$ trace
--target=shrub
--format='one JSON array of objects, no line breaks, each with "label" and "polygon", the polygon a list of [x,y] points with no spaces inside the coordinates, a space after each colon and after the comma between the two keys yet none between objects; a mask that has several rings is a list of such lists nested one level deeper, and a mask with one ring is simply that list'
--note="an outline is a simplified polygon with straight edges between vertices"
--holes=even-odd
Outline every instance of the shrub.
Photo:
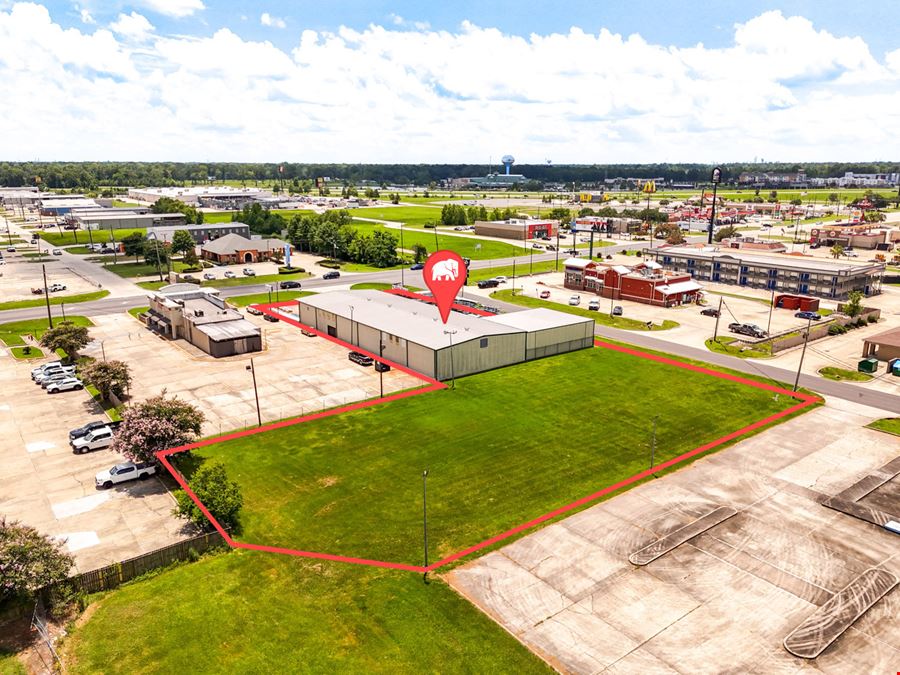
[{"label": "shrub", "polygon": [[436,228],[436,224],[433,222],[426,222],[423,227],[428,229],[432,229]]},{"label": "shrub", "polygon": [[305,269],[300,267],[286,266],[279,266],[278,269],[279,274],[284,274],[301,273],[305,272]]},{"label": "shrub", "polygon": [[[195,494],[221,526],[230,531],[236,531],[238,527],[238,515],[243,503],[240,487],[228,478],[225,468],[221,463],[214,462],[201,465],[191,478],[190,482]],[[199,527],[203,527],[210,524],[206,516],[183,489],[175,494],[177,505],[174,514],[186,518]]]},{"label": "shrub", "polygon": [[828,333],[830,335],[838,335],[846,333],[847,329],[843,326],[837,323],[834,323],[829,326]]},{"label": "shrub", "polygon": [[868,323],[876,323],[878,320],[877,316],[874,314],[870,314],[867,318]]},{"label": "shrub", "polygon": [[863,317],[859,317],[856,322],[856,326],[859,327],[864,327],[868,324],[867,323],[866,319]]},{"label": "shrub", "polygon": [[325,260],[318,263],[319,266],[332,269],[339,269],[341,265],[338,261]]},{"label": "shrub", "polygon": [[204,268],[200,266],[193,266],[191,267],[186,267],[182,269],[182,273],[192,273],[201,272]]}]

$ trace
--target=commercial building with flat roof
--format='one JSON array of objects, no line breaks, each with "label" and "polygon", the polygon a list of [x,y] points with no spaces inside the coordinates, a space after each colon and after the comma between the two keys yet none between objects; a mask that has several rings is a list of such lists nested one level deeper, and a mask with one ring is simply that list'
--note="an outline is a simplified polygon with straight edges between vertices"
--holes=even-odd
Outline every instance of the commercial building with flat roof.
[{"label": "commercial building with flat roof", "polygon": [[247,203],[271,197],[271,193],[255,187],[203,186],[193,187],[135,188],[129,189],[128,194],[129,198],[151,203],[155,203],[159,198],[168,197],[195,206],[205,206],[225,208],[238,208]]},{"label": "commercial building with flat roof", "polygon": [[162,225],[183,225],[186,217],[181,213],[138,213],[134,211],[121,211],[109,209],[105,212],[93,210],[88,212],[74,211],[67,216],[68,220],[76,224],[83,229],[129,229],[152,228]]},{"label": "commercial building with flat roof", "polygon": [[899,327],[865,338],[864,341],[864,346],[862,355],[864,358],[873,357],[886,361],[891,361],[895,359],[900,359],[900,327]]},{"label": "commercial building with flat roof", "polygon": [[547,356],[592,347],[594,322],[590,319],[545,309],[529,310],[484,318],[451,310],[447,325],[442,322],[436,306],[409,298],[370,290],[321,293],[298,300],[301,322],[325,333],[428,376],[440,380],[472,374]]},{"label": "commercial building with flat roof", "polygon": [[650,257],[667,269],[688,274],[693,279],[836,299],[846,299],[850,291],[858,290],[867,296],[880,293],[882,277],[885,269],[884,263],[866,263],[856,264],[802,256],[769,256],[715,247],[674,246],[657,248],[644,248],[642,252],[645,258]]},{"label": "commercial building with flat roof", "polygon": [[229,234],[234,234],[250,240],[250,230],[248,225],[240,222],[225,222],[221,223],[209,223],[186,225],[165,225],[155,226],[151,232],[164,242],[171,242],[175,231],[183,230],[189,232],[196,243],[201,244],[214,240]]},{"label": "commercial building with flat roof", "polygon": [[504,221],[475,221],[474,226],[475,235],[521,240],[533,239],[545,236],[555,236],[559,225],[558,221],[552,220],[511,219]]},{"label": "commercial building with flat roof", "polygon": [[244,318],[241,313],[231,308],[217,295],[218,291],[211,288],[202,288],[194,284],[171,284],[149,294],[150,307],[147,313],[143,315],[145,323],[153,331],[170,339],[184,339],[214,357],[220,357],[262,350],[261,330],[256,325]]}]

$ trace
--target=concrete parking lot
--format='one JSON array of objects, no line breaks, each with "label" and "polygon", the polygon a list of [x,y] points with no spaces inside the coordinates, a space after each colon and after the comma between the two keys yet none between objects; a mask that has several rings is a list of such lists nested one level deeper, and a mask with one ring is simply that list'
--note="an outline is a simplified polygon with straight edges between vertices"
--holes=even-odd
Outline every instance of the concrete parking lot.
[{"label": "concrete parking lot", "polygon": [[[0,266],[0,297],[4,301],[43,299],[43,284],[42,263],[29,262],[32,258],[25,257],[23,253],[36,252],[36,249],[25,249],[18,245],[16,253],[6,252],[2,253],[7,264]],[[66,290],[51,293],[51,297],[93,292],[99,290],[96,284],[80,275],[63,261],[61,256],[50,256],[50,262],[45,263],[48,284],[60,283],[66,286]],[[42,292],[39,296],[30,291],[35,288],[40,288]]]},{"label": "concrete parking lot", "polygon": [[[781,641],[808,616],[866,569],[876,567],[900,576],[900,539],[886,530],[827,508],[820,503],[896,457],[900,451],[896,437],[862,427],[881,412],[838,400],[666,476],[644,484],[454,570],[448,575],[451,585],[563,673],[659,673],[784,672],[864,673],[895,672],[900,662],[900,589],[890,592],[813,661],[805,661],[788,654]],[[649,543],[719,507],[728,505],[739,513],[642,567],[630,564],[628,556]],[[896,497],[887,507],[900,514]]]},{"label": "concrete parking lot", "polygon": [[[347,350],[325,339],[305,337],[297,329],[284,323],[271,323],[246,313],[246,317],[263,329],[265,351],[216,360],[183,340],[169,341],[152,333],[128,313],[95,317],[96,327],[90,330],[96,341],[82,351],[86,355],[101,359],[105,350],[107,359],[125,360],[131,366],[133,377],[131,395],[133,400],[141,400],[164,390],[198,406],[206,416],[203,434],[217,434],[257,424],[257,417],[252,375],[247,369],[253,357],[263,423],[295,416],[378,396],[380,391],[378,373],[371,367],[362,367],[348,360]],[[421,385],[421,379],[393,370],[383,374],[384,392],[388,393]]]},{"label": "concrete parking lot", "polygon": [[92,420],[102,420],[105,416],[84,390],[49,395],[31,380],[30,371],[35,362],[16,362],[4,349],[0,349],[0,450],[0,514],[36,527],[43,532],[66,541],[65,548],[73,554],[79,571],[92,569],[167,545],[191,534],[184,522],[171,516],[174,501],[160,481],[155,478],[106,490],[97,490],[93,479],[97,472],[110,467],[122,459],[105,449],[84,455],[74,455],[68,444],[68,430]]}]

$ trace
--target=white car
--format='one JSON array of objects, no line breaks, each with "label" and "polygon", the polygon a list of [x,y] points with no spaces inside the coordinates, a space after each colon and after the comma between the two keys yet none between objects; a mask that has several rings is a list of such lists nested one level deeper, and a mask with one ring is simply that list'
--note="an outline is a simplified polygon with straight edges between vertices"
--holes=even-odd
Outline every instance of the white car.
[{"label": "white car", "polygon": [[74,377],[68,377],[50,383],[46,389],[48,394],[52,394],[72,390],[79,390],[83,389],[83,385],[82,381]]},{"label": "white car", "polygon": [[588,306],[588,310],[595,311],[599,311],[600,307],[600,301],[595,299],[590,301]]},{"label": "white car", "polygon": [[568,304],[571,306],[575,306],[580,304],[580,295],[572,295],[569,299]]},{"label": "white car", "polygon": [[65,291],[68,288],[63,284],[58,283],[54,283],[49,286],[49,291],[51,292]]},{"label": "white car", "polygon": [[55,256],[61,256],[62,254],[62,250],[57,248],[52,250],[52,254]]},{"label": "white car", "polygon": [[94,429],[84,436],[71,440],[70,444],[76,454],[85,454],[90,451],[109,447],[113,441],[113,431],[108,427],[105,426],[98,429]]},{"label": "white car", "polygon": [[496,276],[492,279],[497,282],[500,283],[506,283],[508,279],[508,277],[504,276]]},{"label": "white car", "polygon": [[66,375],[70,376],[75,374],[75,366],[58,366],[45,369],[38,373],[32,376],[33,380],[38,384],[41,384],[45,380],[58,375]]},{"label": "white car", "polygon": [[48,362],[32,369],[31,373],[32,379],[46,370],[52,367],[58,367],[63,365],[61,360],[56,361]]},{"label": "white car", "polygon": [[214,274],[210,273],[204,273],[203,278],[206,280],[213,280],[216,278]]},{"label": "white car", "polygon": [[233,271],[229,270],[224,272],[224,277],[227,278],[236,278],[236,275]]},{"label": "white car", "polygon": [[156,473],[156,466],[149,463],[136,463],[129,461],[116,465],[107,470],[97,473],[95,477],[95,482],[96,486],[105,489],[117,484],[137,479],[145,479]]}]

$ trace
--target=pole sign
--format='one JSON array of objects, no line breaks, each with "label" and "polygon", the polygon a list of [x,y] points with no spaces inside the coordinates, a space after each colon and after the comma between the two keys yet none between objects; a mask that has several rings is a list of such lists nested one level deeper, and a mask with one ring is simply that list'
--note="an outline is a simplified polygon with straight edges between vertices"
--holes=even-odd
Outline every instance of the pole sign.
[{"label": "pole sign", "polygon": [[721,168],[716,167],[712,170],[711,179],[711,183],[718,185],[721,181]]},{"label": "pole sign", "polygon": [[291,248],[290,244],[285,244],[284,249],[284,258],[286,268],[291,268],[291,261],[290,257],[291,255]]}]

